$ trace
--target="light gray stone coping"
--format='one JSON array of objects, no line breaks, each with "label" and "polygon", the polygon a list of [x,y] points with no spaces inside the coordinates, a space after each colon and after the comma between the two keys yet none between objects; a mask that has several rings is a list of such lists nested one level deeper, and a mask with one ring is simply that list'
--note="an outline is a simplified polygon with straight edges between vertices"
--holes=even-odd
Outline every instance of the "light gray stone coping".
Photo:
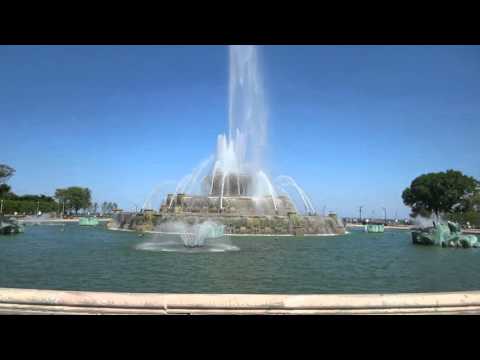
[{"label": "light gray stone coping", "polygon": [[57,313],[62,314],[435,314],[459,314],[480,313],[480,291],[429,293],[369,294],[334,294],[302,295],[252,294],[173,294],[94,292],[24,289],[0,288],[0,313],[47,314]]}]

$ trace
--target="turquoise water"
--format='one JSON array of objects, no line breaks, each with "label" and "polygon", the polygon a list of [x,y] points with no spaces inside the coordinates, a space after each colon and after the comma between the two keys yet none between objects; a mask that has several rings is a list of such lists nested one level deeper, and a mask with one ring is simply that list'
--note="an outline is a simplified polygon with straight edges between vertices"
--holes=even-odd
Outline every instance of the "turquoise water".
[{"label": "turquoise water", "polygon": [[0,237],[0,287],[133,292],[222,293],[341,293],[414,292],[480,290],[480,249],[450,249],[416,246],[411,243],[410,232],[402,230],[386,230],[384,234],[370,234],[355,230],[345,236],[327,237],[231,237],[231,244],[223,248],[232,251],[212,252],[170,247],[168,251],[159,251],[164,247],[154,235],[139,236],[134,233],[109,231],[102,227],[81,227],[75,224],[64,226],[27,226],[23,234]]}]

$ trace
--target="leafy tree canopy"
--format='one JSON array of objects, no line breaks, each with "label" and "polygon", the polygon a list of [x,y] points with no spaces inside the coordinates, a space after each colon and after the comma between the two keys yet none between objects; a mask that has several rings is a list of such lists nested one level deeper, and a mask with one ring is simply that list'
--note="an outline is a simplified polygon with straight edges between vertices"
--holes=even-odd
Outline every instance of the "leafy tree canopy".
[{"label": "leafy tree canopy", "polygon": [[461,171],[449,170],[445,172],[432,173],[424,174],[414,179],[409,187],[403,191],[402,196],[404,204],[412,208],[412,216],[422,215],[427,217],[433,213],[438,217],[442,213],[448,213],[453,211],[457,208],[465,207],[470,199],[476,196],[479,190],[480,182],[474,178],[463,174]]},{"label": "leafy tree canopy", "polygon": [[0,164],[0,184],[4,184],[5,182],[9,180],[10,177],[14,175],[15,171],[16,170],[9,166],[4,164]]},{"label": "leafy tree canopy", "polygon": [[91,204],[91,193],[90,189],[75,186],[64,189],[57,189],[55,193],[55,198],[57,198],[60,202],[65,204],[66,209],[74,210],[77,214],[79,209],[86,209],[90,208]]},{"label": "leafy tree canopy", "polygon": [[6,184],[1,184],[0,187],[0,197],[4,197],[5,195],[9,194],[11,187]]},{"label": "leafy tree canopy", "polygon": [[107,214],[113,213],[112,212],[113,210],[117,208],[117,204],[113,202],[103,202],[101,206],[101,209],[102,213]]}]

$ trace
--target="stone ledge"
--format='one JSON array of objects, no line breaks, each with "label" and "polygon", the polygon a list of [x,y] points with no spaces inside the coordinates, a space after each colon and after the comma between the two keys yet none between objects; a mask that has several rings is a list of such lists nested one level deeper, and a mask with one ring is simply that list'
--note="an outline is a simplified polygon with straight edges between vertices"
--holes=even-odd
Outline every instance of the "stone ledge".
[{"label": "stone ledge", "polygon": [[14,313],[23,314],[184,314],[480,314],[480,291],[432,293],[367,294],[273,295],[259,294],[160,294],[66,291],[48,290],[0,288],[0,314]]}]

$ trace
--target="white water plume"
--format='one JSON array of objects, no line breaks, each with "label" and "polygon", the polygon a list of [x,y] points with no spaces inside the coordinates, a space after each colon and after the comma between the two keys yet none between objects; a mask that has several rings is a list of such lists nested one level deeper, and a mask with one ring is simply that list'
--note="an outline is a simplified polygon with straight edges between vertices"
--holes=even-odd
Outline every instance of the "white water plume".
[{"label": "white water plume", "polygon": [[[180,180],[168,206],[172,207],[175,196],[179,193],[187,193],[191,195],[199,195],[213,197],[217,197],[220,210],[224,208],[224,198],[231,196],[246,196],[254,198],[258,204],[271,199],[274,211],[277,211],[279,202],[278,191],[284,191],[291,197],[287,190],[293,189],[301,199],[306,213],[312,214],[317,213],[310,199],[302,188],[290,176],[281,176],[278,185],[270,179],[263,165],[264,159],[264,154],[267,144],[267,109],[262,74],[260,67],[258,46],[250,45],[236,45],[229,48],[229,77],[228,134],[221,134],[217,136],[216,154],[203,162],[190,174]],[[199,182],[202,185],[198,191]]]},{"label": "white water plume", "polygon": [[224,233],[224,226],[211,221],[191,224],[183,221],[170,221],[157,226],[152,237],[135,247],[141,250],[175,252],[216,252],[235,251],[240,249],[236,246],[231,243],[230,236]]},{"label": "white water plume", "polygon": [[165,181],[156,186],[144,201],[142,209],[153,209],[160,206],[166,198],[167,194],[171,192],[171,190],[175,185],[175,181]]},{"label": "white water plume", "polygon": [[446,222],[441,216],[437,217],[437,216],[433,214],[429,217],[418,216],[413,219],[413,224],[417,227],[422,228],[426,228],[433,227],[435,222],[437,224]]},{"label": "white water plume", "polygon": [[277,206],[276,202],[277,194],[270,180],[266,174],[262,171],[259,171],[257,175],[257,180],[258,182],[255,188],[258,193],[257,196],[260,196],[264,194],[269,194],[269,196],[271,196],[273,204],[274,210],[277,211]]},{"label": "white water plume", "polygon": [[303,189],[302,189],[291,176],[282,175],[278,177],[277,176],[276,181],[282,189],[288,193],[285,188],[291,187],[297,192],[301,199],[303,203],[306,212],[314,214],[316,211],[310,199]]},{"label": "white water plume", "polygon": [[263,153],[267,143],[267,115],[263,83],[260,67],[258,50],[257,46],[251,45],[243,45],[239,46],[230,46],[230,63],[229,94],[229,140],[233,142],[238,130],[244,137],[242,147],[247,161],[251,162],[254,168],[260,168],[263,160]]}]

